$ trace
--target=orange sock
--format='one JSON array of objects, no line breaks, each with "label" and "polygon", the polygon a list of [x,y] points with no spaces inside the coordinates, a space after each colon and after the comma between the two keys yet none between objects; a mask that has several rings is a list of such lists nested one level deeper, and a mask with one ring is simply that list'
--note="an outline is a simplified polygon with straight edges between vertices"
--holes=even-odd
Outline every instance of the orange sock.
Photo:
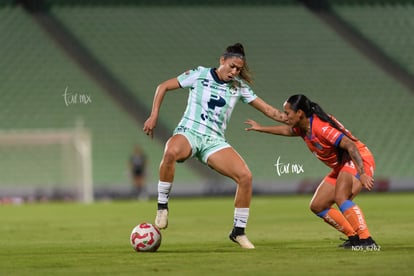
[{"label": "orange sock", "polygon": [[357,234],[349,222],[344,216],[341,212],[336,209],[332,208],[329,208],[317,214],[320,217],[324,219],[324,221],[332,226],[337,230],[343,233],[347,236],[353,236]]},{"label": "orange sock", "polygon": [[354,230],[358,233],[360,239],[365,239],[371,236],[370,232],[369,231],[362,211],[356,204],[349,200],[346,200],[340,207],[341,210],[345,217],[349,222],[352,226]]}]

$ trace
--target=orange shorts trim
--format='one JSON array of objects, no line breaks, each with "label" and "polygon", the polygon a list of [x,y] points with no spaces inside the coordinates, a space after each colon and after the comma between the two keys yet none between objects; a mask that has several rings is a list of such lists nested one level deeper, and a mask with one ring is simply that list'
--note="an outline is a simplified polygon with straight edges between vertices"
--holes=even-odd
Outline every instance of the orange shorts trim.
[{"label": "orange shorts trim", "polygon": [[[330,184],[335,186],[337,178],[340,172],[347,172],[351,174],[358,179],[360,177],[358,173],[355,165],[353,161],[352,160],[347,162],[342,166],[331,171],[324,179],[324,181]],[[374,176],[375,166],[375,161],[373,156],[371,155],[366,155],[368,156],[363,156],[363,160],[364,168],[366,174],[372,177]]]}]

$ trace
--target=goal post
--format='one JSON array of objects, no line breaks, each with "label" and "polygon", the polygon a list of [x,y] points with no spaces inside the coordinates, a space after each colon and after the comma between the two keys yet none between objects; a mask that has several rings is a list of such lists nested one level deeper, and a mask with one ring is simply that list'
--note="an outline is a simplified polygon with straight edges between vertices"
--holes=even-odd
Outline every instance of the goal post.
[{"label": "goal post", "polygon": [[80,125],[72,129],[52,129],[16,130],[0,131],[0,197],[19,197],[31,199],[72,199],[87,203],[93,202],[94,197],[93,193],[91,139],[90,131]]}]

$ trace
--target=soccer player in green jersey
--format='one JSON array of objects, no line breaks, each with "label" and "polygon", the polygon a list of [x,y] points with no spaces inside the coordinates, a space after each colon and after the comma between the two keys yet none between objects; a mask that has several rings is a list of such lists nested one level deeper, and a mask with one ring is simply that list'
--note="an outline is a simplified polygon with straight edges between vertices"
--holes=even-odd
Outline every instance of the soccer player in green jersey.
[{"label": "soccer player in green jersey", "polygon": [[153,136],[153,131],[156,126],[160,107],[164,97],[168,91],[180,88],[189,88],[189,94],[187,106],[183,116],[172,136],[166,143],[159,170],[158,197],[158,207],[155,225],[162,230],[168,227],[168,202],[174,176],[176,162],[182,162],[194,156],[219,173],[232,179],[237,183],[237,189],[235,197],[234,223],[233,228],[229,236],[231,240],[237,243],[243,248],[254,248],[253,244],[247,238],[245,231],[249,215],[249,210],[252,193],[252,175],[244,160],[226,140],[224,134],[235,104],[240,100],[249,104],[267,116],[279,122],[285,122],[286,117],[284,113],[268,104],[258,97],[249,86],[252,80],[246,61],[244,48],[240,42],[227,47],[220,59],[218,68],[207,68],[201,67],[185,72],[177,77],[165,81],[158,85],[155,92],[151,114],[144,124],[143,130],[148,135]]}]

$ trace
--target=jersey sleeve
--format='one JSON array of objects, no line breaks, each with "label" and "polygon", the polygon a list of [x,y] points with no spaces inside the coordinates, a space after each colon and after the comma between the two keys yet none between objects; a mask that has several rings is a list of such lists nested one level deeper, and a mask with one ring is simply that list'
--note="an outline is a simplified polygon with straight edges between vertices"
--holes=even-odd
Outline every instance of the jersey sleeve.
[{"label": "jersey sleeve", "polygon": [[344,135],[342,132],[328,124],[325,125],[320,127],[317,131],[317,135],[320,140],[328,144],[330,144],[336,147],[338,147]]},{"label": "jersey sleeve", "polygon": [[204,68],[200,66],[198,68],[189,70],[181,74],[177,77],[177,79],[179,83],[182,88],[187,88],[192,86],[196,81],[200,74],[200,73]]},{"label": "jersey sleeve", "polygon": [[257,96],[254,92],[249,86],[243,83],[241,85],[241,99],[243,103],[249,103],[256,99],[257,97]]}]

